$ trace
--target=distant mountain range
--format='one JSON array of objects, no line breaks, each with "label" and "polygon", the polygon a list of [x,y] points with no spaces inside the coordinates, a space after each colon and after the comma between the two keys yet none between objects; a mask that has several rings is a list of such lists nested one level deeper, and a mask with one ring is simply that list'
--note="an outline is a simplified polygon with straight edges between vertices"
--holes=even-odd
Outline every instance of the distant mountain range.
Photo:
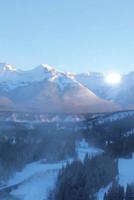
[{"label": "distant mountain range", "polygon": [[105,80],[105,75],[101,73],[80,74],[77,74],[75,77],[77,81],[78,81],[86,87],[88,88],[98,96],[106,100],[111,101],[121,106],[121,109],[133,109],[134,107],[134,72],[130,72],[130,73],[126,75],[122,75],[122,82],[121,80],[120,84],[114,85],[108,85]]},{"label": "distant mountain range", "polygon": [[73,74],[61,72],[47,65],[42,64],[38,66],[31,70],[25,71],[16,69],[12,66],[5,63],[0,63],[0,110],[18,110],[51,113],[71,113],[94,112],[107,112],[130,108],[130,109],[134,107],[134,74],[133,72],[127,75],[124,75],[123,78],[122,83],[117,86],[112,87],[106,84],[104,80],[104,74],[100,73],[78,74]]}]

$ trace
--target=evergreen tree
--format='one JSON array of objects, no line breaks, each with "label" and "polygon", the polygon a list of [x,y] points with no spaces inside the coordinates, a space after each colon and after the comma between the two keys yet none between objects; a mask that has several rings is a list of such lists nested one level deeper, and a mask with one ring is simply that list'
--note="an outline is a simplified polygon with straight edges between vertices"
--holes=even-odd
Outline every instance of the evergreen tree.
[{"label": "evergreen tree", "polygon": [[112,185],[109,189],[107,193],[106,192],[103,199],[106,200],[124,200],[124,188],[121,186],[115,181],[114,181]]},{"label": "evergreen tree", "polygon": [[108,200],[107,193],[105,191],[104,198],[102,199],[107,200]]},{"label": "evergreen tree", "polygon": [[96,156],[97,157],[89,158],[87,154],[83,164],[81,161],[74,161],[70,164],[67,164],[65,168],[64,168],[59,172],[58,179],[56,185],[55,191],[54,200],[95,200],[96,198],[96,194],[100,188],[106,186],[117,174],[117,162],[116,162],[111,158],[104,153],[104,154]]},{"label": "evergreen tree", "polygon": [[134,184],[129,184],[128,186],[127,184],[126,193],[125,200],[134,200]]}]

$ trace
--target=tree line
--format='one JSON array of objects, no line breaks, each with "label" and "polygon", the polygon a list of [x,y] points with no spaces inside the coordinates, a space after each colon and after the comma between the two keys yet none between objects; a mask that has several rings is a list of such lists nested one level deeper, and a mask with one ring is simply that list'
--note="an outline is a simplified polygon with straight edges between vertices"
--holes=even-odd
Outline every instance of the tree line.
[{"label": "tree line", "polygon": [[134,200],[134,184],[128,184],[126,188],[126,189],[115,181],[109,189],[105,194],[103,200]]},{"label": "tree line", "polygon": [[[83,132],[83,135],[87,141],[91,142],[92,141],[98,146],[102,148],[106,151],[112,156],[118,158],[118,157],[122,157],[131,156],[134,151],[134,125],[133,120],[134,122],[134,116],[128,116],[120,119],[119,117],[119,120],[117,115],[117,120],[113,121],[107,121],[101,124],[99,124],[97,120],[92,123],[92,127],[88,129]],[[132,134],[130,133],[132,130]]]},{"label": "tree line", "polygon": [[13,123],[14,127],[13,131],[9,126],[8,128],[8,123],[6,123],[6,127],[3,131],[1,127],[0,134],[0,183],[7,180],[11,177],[14,172],[19,171],[27,164],[41,159],[45,160],[48,162],[55,162],[59,160],[63,160],[68,158],[69,157],[75,157],[75,141],[78,136],[79,138],[78,134],[76,134],[70,131],[70,133],[66,128],[65,131],[65,135],[64,133],[54,129],[54,127],[51,128],[48,122],[48,126],[46,125],[37,125],[31,129],[27,124],[27,126],[22,124],[17,123]]},{"label": "tree line", "polygon": [[94,200],[96,199],[96,195],[99,189],[108,185],[115,177],[118,173],[118,164],[116,160],[114,160],[104,153],[104,154],[91,158],[87,155],[84,161],[85,162],[82,162],[78,160],[73,161],[71,164],[67,164],[67,166],[60,171],[57,180],[56,184],[56,188],[52,191],[51,191],[49,196],[49,200]]}]

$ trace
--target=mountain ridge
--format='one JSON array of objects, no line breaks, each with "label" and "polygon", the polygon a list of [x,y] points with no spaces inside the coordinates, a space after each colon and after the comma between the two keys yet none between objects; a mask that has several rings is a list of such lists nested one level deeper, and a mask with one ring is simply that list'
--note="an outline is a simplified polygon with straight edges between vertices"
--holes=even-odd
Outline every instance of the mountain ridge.
[{"label": "mountain ridge", "polygon": [[120,108],[119,106],[109,101],[103,99],[99,97],[92,91],[87,87],[86,87],[74,77],[64,72],[57,71],[56,69],[44,64],[42,64],[33,69],[25,71],[15,69],[15,68],[8,64],[1,64],[4,73],[0,73],[0,107],[6,107],[14,109],[28,109],[43,110],[46,112],[74,112],[78,113],[83,112],[98,112],[119,110]]}]

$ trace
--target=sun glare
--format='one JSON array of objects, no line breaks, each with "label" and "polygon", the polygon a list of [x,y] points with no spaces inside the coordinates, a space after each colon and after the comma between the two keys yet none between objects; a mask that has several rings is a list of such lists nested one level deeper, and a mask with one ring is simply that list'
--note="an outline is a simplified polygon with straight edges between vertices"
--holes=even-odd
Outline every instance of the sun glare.
[{"label": "sun glare", "polygon": [[105,78],[106,83],[112,85],[116,85],[120,83],[121,81],[121,75],[116,73],[110,73],[112,74],[108,74]]}]

